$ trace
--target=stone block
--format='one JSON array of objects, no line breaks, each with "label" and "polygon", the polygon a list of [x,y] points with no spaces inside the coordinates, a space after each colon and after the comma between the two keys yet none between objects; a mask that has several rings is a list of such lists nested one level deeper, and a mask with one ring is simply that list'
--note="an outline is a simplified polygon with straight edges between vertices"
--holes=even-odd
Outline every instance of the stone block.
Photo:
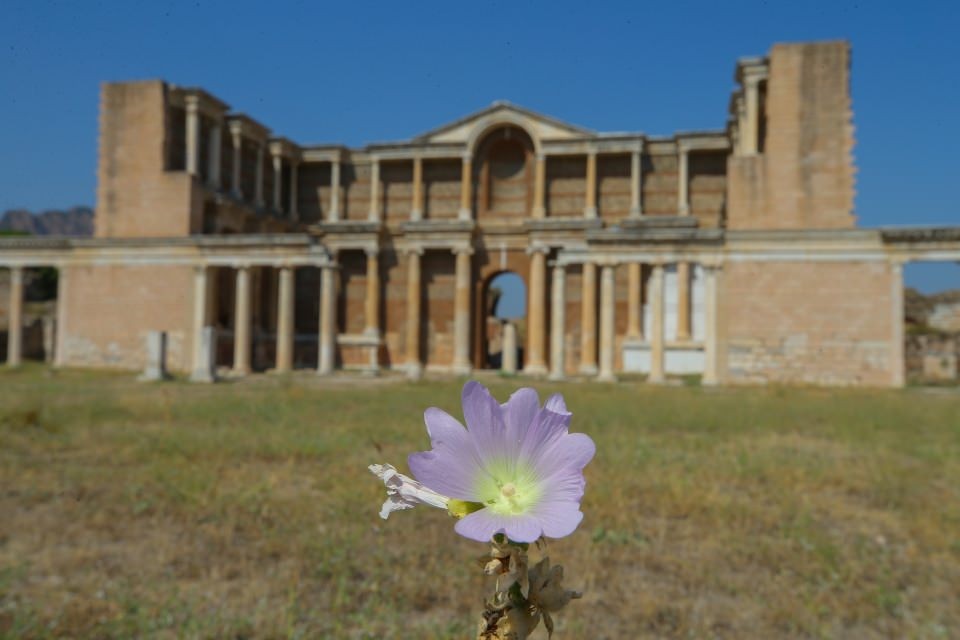
[{"label": "stone block", "polygon": [[166,332],[160,331],[151,331],[147,333],[146,346],[147,350],[146,361],[146,365],[142,374],[138,379],[142,381],[157,381],[164,380],[169,378],[166,368],[166,350],[167,336]]}]

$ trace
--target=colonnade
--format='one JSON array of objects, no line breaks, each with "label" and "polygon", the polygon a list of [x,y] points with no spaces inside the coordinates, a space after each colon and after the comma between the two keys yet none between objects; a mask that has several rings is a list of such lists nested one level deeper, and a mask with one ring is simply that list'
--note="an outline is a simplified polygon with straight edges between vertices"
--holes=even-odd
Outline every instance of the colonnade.
[{"label": "colonnade", "polygon": [[[282,138],[268,140],[268,131],[262,126],[243,116],[224,117],[224,105],[207,97],[196,94],[184,95],[185,120],[185,170],[191,175],[199,177],[201,173],[200,162],[201,143],[205,142],[207,165],[205,172],[205,185],[216,192],[223,188],[221,153],[225,123],[229,131],[232,155],[230,183],[230,192],[236,199],[250,202],[256,209],[265,209],[267,204],[264,190],[266,153],[270,154],[273,173],[273,192],[271,196],[271,209],[278,214],[287,215],[294,221],[298,220],[298,182],[299,156],[293,144]],[[244,188],[242,177],[244,139],[253,144],[256,150],[255,177],[252,192]],[[288,194],[288,207],[284,209],[284,184],[283,173],[284,163],[289,167]],[[205,141],[201,139],[201,118],[205,115],[209,118],[208,133]]]},{"label": "colonnade", "polygon": [[[546,162],[549,157],[583,155],[586,159],[584,204],[582,216],[586,219],[596,219],[598,215],[598,157],[605,154],[622,155],[629,153],[631,160],[629,218],[638,219],[643,217],[642,194],[643,174],[642,143],[629,148],[605,149],[597,145],[588,146],[584,151],[574,152],[568,149],[538,150],[535,155],[533,194],[531,217],[535,219],[545,218],[547,214]],[[370,170],[370,198],[367,221],[380,222],[383,216],[382,205],[381,163],[385,161],[405,160],[412,163],[412,179],[410,221],[422,221],[426,212],[425,195],[424,163],[428,160],[450,160],[449,156],[424,155],[415,151],[407,151],[401,155],[371,154],[368,159]],[[679,139],[677,143],[678,180],[677,199],[677,214],[682,216],[691,214],[690,201],[689,153],[698,149],[713,149],[711,145],[701,146],[694,140]],[[459,204],[457,217],[460,221],[474,219],[473,203],[474,197],[474,154],[468,150],[460,153],[461,171]],[[343,160],[337,152],[323,157],[323,161],[330,162],[330,191],[325,222],[340,222],[343,218],[341,202]]]},{"label": "colonnade", "polygon": [[[251,269],[261,266],[271,266],[278,270],[276,352],[274,370],[279,373],[289,372],[293,369],[295,330],[295,265],[281,263],[277,265],[261,265],[237,264],[233,266],[235,273],[233,361],[233,375],[247,375],[252,371],[251,350],[252,320]],[[337,264],[321,265],[317,372],[323,376],[334,372],[337,333],[336,322]],[[210,324],[210,296],[214,294],[210,274],[212,267],[204,265],[194,267],[193,369],[195,378],[203,380],[212,363],[204,361],[208,356],[201,347],[204,329]],[[376,257],[372,263],[376,270]],[[373,307],[374,315],[379,308]]]},{"label": "colonnade", "polygon": [[[28,267],[19,265],[8,266],[9,277],[8,325],[6,363],[9,367],[19,367],[23,361],[25,280],[25,272]],[[44,337],[45,349],[53,348],[53,363],[59,367],[65,363],[64,354],[65,354],[64,335],[66,320],[66,290],[68,281],[66,269],[58,268],[58,282],[55,329],[52,344],[48,345]],[[47,265],[37,264],[32,266],[40,267]]]},{"label": "colonnade", "polygon": [[[594,376],[601,381],[616,380],[614,368],[616,343],[615,317],[616,303],[615,286],[617,264],[608,262],[584,262],[582,267],[580,364],[578,370],[581,375]],[[626,263],[628,271],[627,330],[626,339],[645,339],[650,345],[651,366],[648,381],[659,384],[665,380],[665,263],[652,263],[647,298],[650,308],[650,327],[642,327],[641,264],[637,262]],[[550,345],[550,378],[559,380],[565,377],[566,365],[566,264],[554,263],[552,278]],[[707,319],[704,345],[705,365],[703,384],[716,384],[718,375],[717,344],[717,276],[720,266],[715,264],[704,264],[705,278],[705,314]],[[534,260],[531,264],[530,306],[528,316],[528,344],[529,362],[525,372],[534,374],[542,372],[543,360],[535,358],[534,346],[544,344],[545,323],[541,315],[532,313],[536,307],[543,308],[544,292],[541,279],[536,273],[546,269]],[[678,288],[678,293],[687,297],[678,299],[677,314],[677,340],[689,340],[691,333],[691,311],[688,285]],[[597,266],[600,270],[599,313],[599,328],[596,323],[597,311]]]}]

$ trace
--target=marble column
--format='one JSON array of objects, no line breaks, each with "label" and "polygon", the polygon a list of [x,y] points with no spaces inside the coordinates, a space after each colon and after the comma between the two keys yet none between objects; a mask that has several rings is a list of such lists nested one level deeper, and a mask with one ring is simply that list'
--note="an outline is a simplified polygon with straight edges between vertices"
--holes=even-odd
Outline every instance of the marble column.
[{"label": "marble column", "polygon": [[472,219],[472,157],[468,154],[464,154],[462,158],[461,193],[461,197],[460,208],[458,214],[459,220],[468,220]]},{"label": "marble column", "polygon": [[409,377],[416,379],[422,377],[422,366],[420,358],[421,302],[421,261],[422,249],[415,248],[408,252],[407,265],[406,337],[406,366]]},{"label": "marble column", "polygon": [[241,199],[243,198],[242,179],[242,134],[239,122],[231,122],[230,127],[232,146],[232,164],[231,191],[234,197]]},{"label": "marble column", "polygon": [[754,155],[758,153],[759,127],[759,86],[760,78],[753,76],[749,76],[744,79],[745,99],[745,125],[744,130],[740,132],[740,138],[743,155]]},{"label": "marble column", "polygon": [[688,167],[689,153],[687,148],[683,144],[678,144],[678,215],[682,216],[686,216],[690,214],[689,201],[689,172]]},{"label": "marble column", "polygon": [[548,249],[543,247],[533,248],[530,262],[529,293],[528,309],[527,344],[524,372],[533,375],[544,375],[547,371],[544,357],[545,341],[545,315],[546,293],[545,287],[546,273],[546,254]]},{"label": "marble column", "polygon": [[370,178],[370,200],[368,218],[369,222],[379,222],[381,218],[381,197],[380,162],[378,157],[371,157]]},{"label": "marble column", "polygon": [[364,334],[370,336],[379,336],[380,291],[379,252],[378,247],[371,247],[366,250],[367,263],[366,276],[365,321]]},{"label": "marble column", "polygon": [[905,383],[904,325],[904,301],[903,266],[901,262],[897,261],[891,264],[891,306],[893,333],[891,340],[891,387],[903,387]]},{"label": "marble column", "polygon": [[320,311],[318,345],[318,375],[331,375],[334,371],[337,327],[336,322],[336,300],[337,296],[336,265],[325,265],[321,269]]},{"label": "marble column", "polygon": [[457,375],[468,375],[472,369],[469,357],[469,343],[471,284],[471,264],[473,248],[459,248],[454,250],[456,257],[454,325],[454,353],[452,370]]},{"label": "marble column", "polygon": [[255,181],[255,192],[254,203],[255,207],[259,209],[264,207],[265,203],[264,198],[264,159],[265,153],[263,143],[258,143],[256,154]]},{"label": "marble column", "polygon": [[532,218],[544,218],[546,215],[546,156],[542,153],[537,153],[536,156],[534,189],[534,200],[532,214]]},{"label": "marble column", "polygon": [[691,337],[691,283],[690,278],[691,274],[690,263],[686,262],[679,262],[676,269],[677,294],[676,337],[677,341],[689,341]]},{"label": "marble column", "polygon": [[236,270],[236,282],[234,332],[234,355],[233,372],[238,375],[244,375],[251,372],[251,275],[249,266],[238,266]]},{"label": "marble column", "polygon": [[615,381],[616,378],[613,371],[615,355],[615,267],[611,265],[603,265],[601,272],[600,338],[600,362],[598,376],[598,381]]},{"label": "marble column", "polygon": [[664,293],[664,265],[655,263],[652,268],[652,276],[650,281],[649,300],[651,307],[651,323],[649,339],[650,343],[650,373],[647,381],[654,383],[661,383],[665,381]]},{"label": "marble column", "polygon": [[57,297],[56,306],[56,342],[54,352],[54,365],[57,367],[64,367],[67,363],[67,352],[66,348],[67,340],[67,333],[68,309],[67,298],[69,294],[69,272],[66,266],[60,265],[58,269]]},{"label": "marble column", "polygon": [[203,351],[203,331],[208,322],[208,312],[210,308],[208,297],[210,290],[209,282],[210,278],[209,268],[205,266],[194,266],[193,308],[193,327],[192,331],[193,349],[193,361],[192,378],[197,377],[205,368],[205,355]]},{"label": "marble column", "polygon": [[635,150],[631,155],[631,204],[629,213],[629,217],[636,218],[643,215],[641,198],[642,180],[642,159],[640,150]]},{"label": "marble column", "polygon": [[289,209],[290,219],[293,221],[299,221],[299,216],[298,199],[299,199],[298,182],[299,160],[293,159],[290,165],[290,182]]},{"label": "marble column", "polygon": [[282,189],[283,183],[282,162],[282,157],[278,154],[272,154],[272,162],[274,174],[273,185],[273,210],[276,212],[282,212]]},{"label": "marble column", "polygon": [[16,367],[20,365],[22,360],[23,320],[23,304],[24,272],[23,267],[16,266],[9,268],[10,278],[9,318],[7,352],[7,366]]},{"label": "marble column", "polygon": [[423,219],[423,212],[424,208],[423,197],[423,161],[420,156],[416,156],[413,161],[412,196],[412,203],[410,217],[410,221],[419,221]]},{"label": "marble column", "polygon": [[295,272],[291,266],[285,265],[279,268],[279,276],[278,289],[276,363],[275,368],[277,372],[290,372],[293,367],[293,357],[295,334],[294,320]]},{"label": "marble column", "polygon": [[705,289],[704,294],[705,310],[705,331],[704,354],[705,365],[702,380],[702,385],[715,385],[719,383],[718,325],[718,290],[719,266],[705,265],[704,269],[705,275]]},{"label": "marble column", "polygon": [[208,186],[214,190],[218,190],[222,187],[221,176],[221,159],[222,137],[222,126],[218,120],[211,127],[209,138],[208,167]]},{"label": "marble column", "polygon": [[597,209],[597,154],[595,150],[590,150],[587,155],[586,178],[586,192],[584,213],[584,217],[590,219],[596,218],[598,214]]},{"label": "marble column", "polygon": [[553,269],[551,305],[550,376],[550,380],[562,380],[565,376],[565,290],[566,282],[564,265],[555,265]]},{"label": "marble column", "polygon": [[341,167],[339,159],[331,161],[331,176],[330,203],[328,217],[328,222],[335,222],[340,220],[340,200],[341,178]]},{"label": "marble column", "polygon": [[628,300],[627,309],[628,313],[627,324],[627,338],[634,339],[642,339],[643,335],[642,330],[642,280],[641,276],[642,272],[642,265],[637,262],[632,262],[628,264]]},{"label": "marble column", "polygon": [[186,150],[185,167],[188,174],[195,176],[199,175],[200,118],[199,111],[199,103],[196,96],[187,96],[185,99],[186,121],[185,128],[185,144]]},{"label": "marble column", "polygon": [[580,374],[590,376],[595,375],[597,370],[596,331],[597,301],[596,283],[597,285],[596,264],[587,262],[582,265],[582,286],[581,299],[582,303],[581,316],[581,351]]},{"label": "marble column", "polygon": [[513,322],[507,321],[502,324],[501,335],[502,348],[501,353],[501,369],[504,374],[515,374],[517,370],[517,330],[516,326]]}]

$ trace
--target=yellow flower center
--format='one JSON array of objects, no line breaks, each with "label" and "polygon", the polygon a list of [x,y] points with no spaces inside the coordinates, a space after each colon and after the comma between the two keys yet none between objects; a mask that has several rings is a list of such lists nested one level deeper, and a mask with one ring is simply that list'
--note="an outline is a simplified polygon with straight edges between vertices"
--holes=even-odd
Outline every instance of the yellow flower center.
[{"label": "yellow flower center", "polygon": [[516,487],[511,481],[501,487],[501,494],[506,498],[513,498],[516,494]]}]

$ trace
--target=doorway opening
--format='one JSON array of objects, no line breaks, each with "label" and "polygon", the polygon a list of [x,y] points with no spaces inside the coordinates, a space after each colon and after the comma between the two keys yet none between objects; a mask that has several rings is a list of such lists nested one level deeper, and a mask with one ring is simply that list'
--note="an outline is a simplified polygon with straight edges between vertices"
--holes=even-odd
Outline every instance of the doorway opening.
[{"label": "doorway opening", "polygon": [[[484,289],[483,304],[483,330],[484,334],[483,369],[502,369],[504,364],[504,334],[511,331],[515,337],[516,361],[518,369],[523,363],[523,347],[526,330],[526,286],[522,277],[511,271],[501,271],[490,277]],[[507,336],[508,347],[511,336]],[[506,328],[509,323],[513,328]]]}]

